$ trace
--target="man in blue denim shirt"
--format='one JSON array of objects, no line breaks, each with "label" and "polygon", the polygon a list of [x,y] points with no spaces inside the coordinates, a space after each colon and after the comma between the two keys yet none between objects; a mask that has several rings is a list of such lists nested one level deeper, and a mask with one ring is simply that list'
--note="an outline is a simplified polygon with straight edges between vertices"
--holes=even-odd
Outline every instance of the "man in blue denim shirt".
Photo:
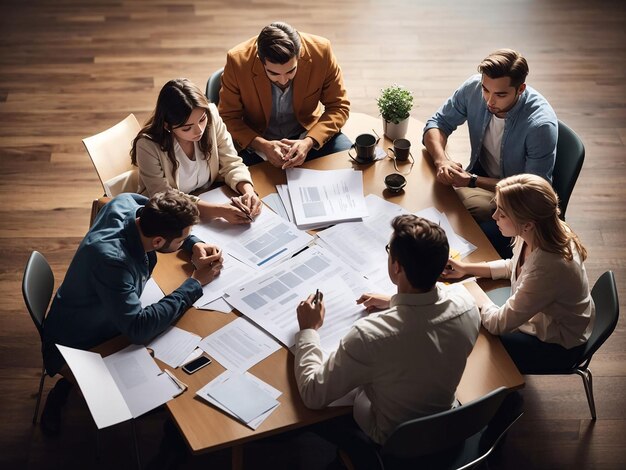
[{"label": "man in blue denim shirt", "polygon": [[[206,244],[190,234],[192,226],[199,222],[199,213],[196,205],[186,196],[175,190],[155,194],[151,199],[135,194],[121,194],[103,207],[91,228],[81,243],[55,296],[43,326],[43,355],[47,373],[52,376],[58,373],[64,376],[49,394],[41,419],[42,430],[47,434],[57,434],[60,430],[60,411],[74,380],[55,343],[86,350],[120,334],[136,344],[146,343],[162,332],[184,313],[202,294],[202,285],[209,283],[219,274],[222,266],[221,251],[215,246]],[[179,288],[152,305],[142,307],[140,297],[157,261],[156,252],[169,253],[182,248],[192,253],[194,269],[190,278],[184,281]]]},{"label": "man in blue denim shirt", "polygon": [[[525,83],[528,72],[527,61],[518,53],[508,49],[502,49],[492,53],[480,63],[477,70],[481,73],[470,77],[427,122],[424,131],[423,143],[433,159],[438,181],[455,187],[464,204],[478,222],[489,222],[496,206],[493,201],[495,184],[502,178],[521,173],[533,173],[551,181],[555,161],[558,125],[555,113],[544,97]],[[455,129],[466,121],[468,125],[471,144],[470,162],[466,170],[458,163],[448,157],[445,149],[448,137]]]}]

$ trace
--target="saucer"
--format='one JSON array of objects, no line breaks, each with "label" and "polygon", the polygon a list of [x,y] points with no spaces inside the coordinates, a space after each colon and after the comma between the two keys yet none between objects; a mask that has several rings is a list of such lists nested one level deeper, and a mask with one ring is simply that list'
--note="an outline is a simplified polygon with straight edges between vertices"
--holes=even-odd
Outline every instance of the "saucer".
[{"label": "saucer", "polygon": [[359,158],[352,157],[353,161],[354,161],[358,164],[371,164],[375,162],[376,161],[375,159],[367,160]]}]

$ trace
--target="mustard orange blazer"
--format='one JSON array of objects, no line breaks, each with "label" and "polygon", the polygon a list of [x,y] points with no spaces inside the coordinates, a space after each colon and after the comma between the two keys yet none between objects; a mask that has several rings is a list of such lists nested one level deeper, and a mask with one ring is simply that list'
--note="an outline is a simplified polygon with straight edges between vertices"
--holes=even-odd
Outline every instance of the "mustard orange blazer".
[{"label": "mustard orange blazer", "polygon": [[[301,50],[298,62],[298,69],[293,81],[293,102],[294,112],[301,125],[307,130],[307,134],[317,142],[317,147],[322,146],[340,130],[348,118],[350,104],[347,98],[341,71],[333,53],[328,39],[304,33],[299,33],[301,40]],[[248,147],[254,138],[264,133],[270,120],[272,105],[271,83],[257,54],[256,36],[230,50],[227,55],[227,60],[222,78],[219,105],[219,112],[235,142],[242,148]]]}]

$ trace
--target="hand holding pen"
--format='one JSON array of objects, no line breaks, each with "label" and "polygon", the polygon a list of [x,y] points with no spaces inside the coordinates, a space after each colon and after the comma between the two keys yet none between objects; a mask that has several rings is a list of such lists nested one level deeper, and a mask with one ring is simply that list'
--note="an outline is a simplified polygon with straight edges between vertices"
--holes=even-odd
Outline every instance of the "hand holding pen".
[{"label": "hand holding pen", "polygon": [[260,200],[256,193],[247,193],[240,196],[231,198],[231,205],[238,209],[249,222],[252,222],[256,216],[260,213],[262,205]]},{"label": "hand holding pen", "polygon": [[311,294],[308,298],[300,303],[297,308],[297,317],[300,329],[300,330],[309,329],[319,329],[323,324],[325,313],[325,307],[323,301],[323,295],[318,289],[315,294]]}]

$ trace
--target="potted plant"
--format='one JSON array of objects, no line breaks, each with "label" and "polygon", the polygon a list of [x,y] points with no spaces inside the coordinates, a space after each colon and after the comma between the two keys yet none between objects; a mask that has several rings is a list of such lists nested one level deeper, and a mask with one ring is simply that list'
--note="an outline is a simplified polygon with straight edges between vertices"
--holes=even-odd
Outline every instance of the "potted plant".
[{"label": "potted plant", "polygon": [[377,104],[383,120],[383,126],[384,134],[392,141],[399,138],[404,138],[407,133],[409,113],[413,106],[413,94],[403,86],[395,84],[381,90],[381,94],[377,99]]}]

